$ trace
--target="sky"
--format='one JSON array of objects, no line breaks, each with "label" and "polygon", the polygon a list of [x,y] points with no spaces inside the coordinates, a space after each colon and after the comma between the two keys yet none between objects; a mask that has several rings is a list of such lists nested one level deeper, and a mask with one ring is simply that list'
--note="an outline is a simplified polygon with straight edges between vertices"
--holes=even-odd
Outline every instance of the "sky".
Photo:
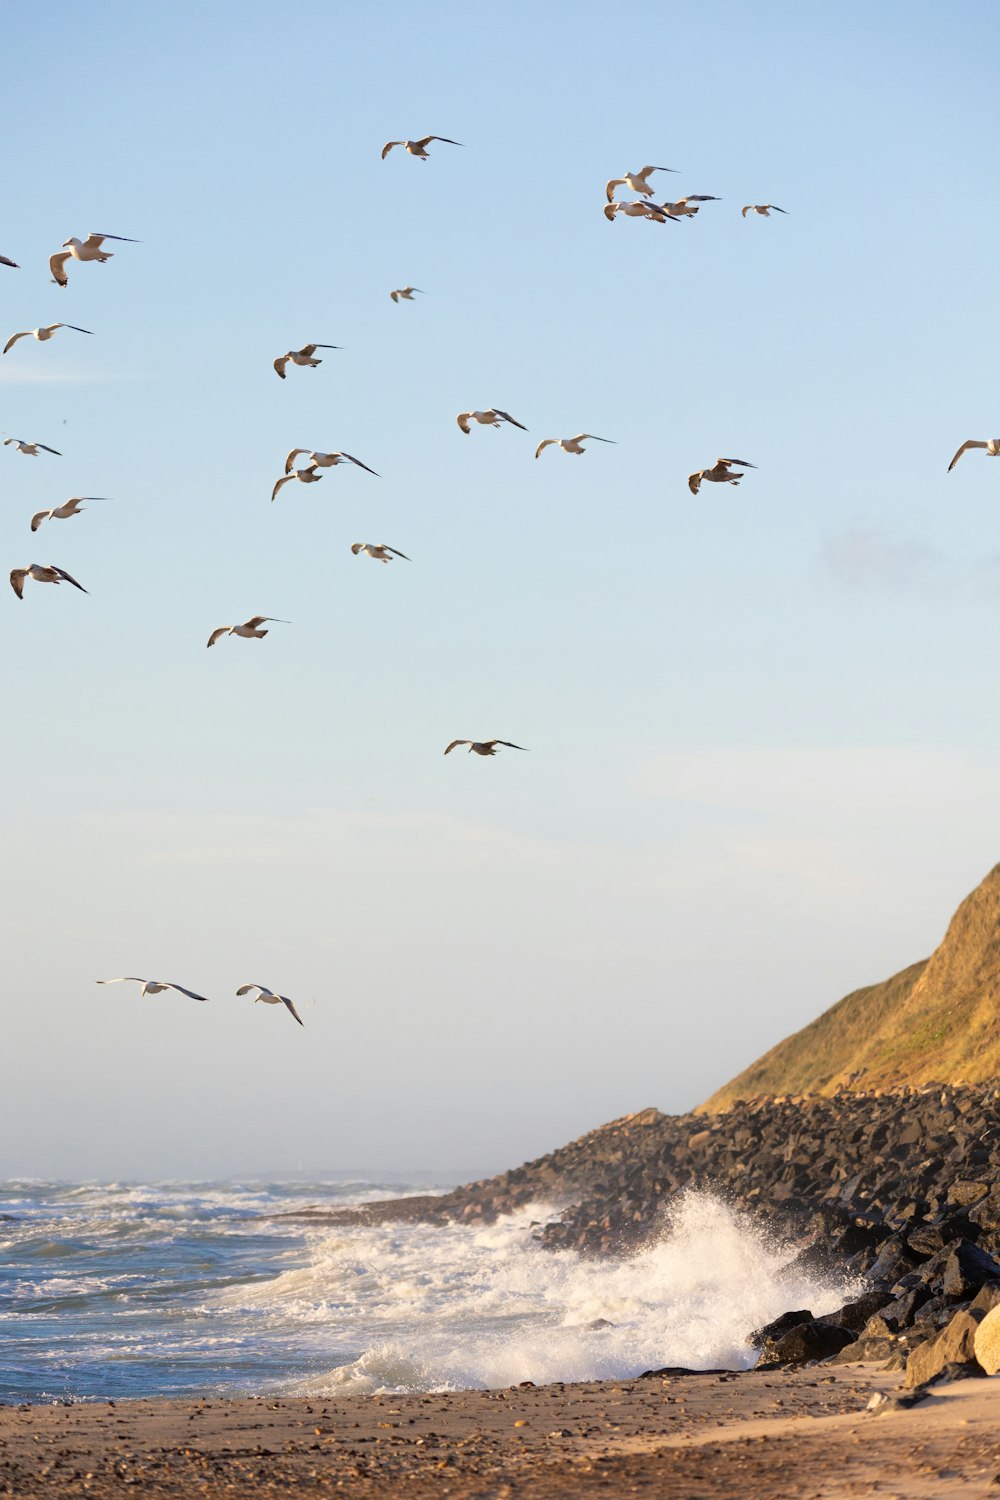
[{"label": "sky", "polygon": [[[0,432],[56,447],[62,458],[0,450],[0,532],[6,569],[54,560],[89,591],[33,585],[0,601],[3,825],[0,926],[7,976],[0,1175],[139,1179],[357,1170],[486,1172],[518,1164],[632,1109],[686,1110],[838,998],[931,952],[956,905],[999,858],[1000,463],[974,452],[945,472],[959,442],[1000,433],[995,332],[999,96],[988,46],[994,5],[732,3],[510,4],[498,13],[431,4],[65,3],[7,5],[9,174],[0,238],[0,333],[65,319],[94,332],[20,341],[0,362]],[[714,193],[694,221],[663,225],[602,215],[605,182],[654,161],[657,196]],[[69,264],[69,288],[52,285],[46,261],[68,236],[95,231],[134,237],[105,265]],[[345,465],[268,498],[295,446],[352,452],[382,477]],[[175,980],[213,998],[207,1005],[93,981],[125,974]],[[755,463],[739,487],[685,484],[720,454]],[[271,361],[308,340],[343,346],[279,383]],[[458,431],[456,412],[495,404],[528,427]],[[74,495],[101,495],[81,516],[28,531],[31,514]],[[234,995],[248,981],[292,995],[306,1023]],[[283,616],[264,641],[206,637],[255,613]],[[614,440],[577,458],[535,443],[583,430]],[[430,133],[454,137],[420,162],[382,143]],[[528,748],[483,759],[444,745],[496,736]],[[350,551],[352,541],[386,542],[412,558],[385,566]],[[740,217],[745,202],[777,202],[788,215]],[[409,283],[424,295],[396,306],[387,293]]]}]

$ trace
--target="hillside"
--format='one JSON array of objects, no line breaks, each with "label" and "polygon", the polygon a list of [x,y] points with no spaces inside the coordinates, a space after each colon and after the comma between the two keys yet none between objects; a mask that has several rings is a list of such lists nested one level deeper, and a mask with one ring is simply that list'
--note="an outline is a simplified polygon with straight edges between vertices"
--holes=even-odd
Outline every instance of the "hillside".
[{"label": "hillside", "polygon": [[811,1093],[831,1094],[842,1088],[895,1088],[932,1082],[977,1083],[1000,1077],[1000,866],[996,866],[958,908],[938,949],[930,956],[884,981],[850,993],[800,1031],[778,1043],[699,1107],[706,1114],[726,1110],[737,1100],[756,1096]]}]

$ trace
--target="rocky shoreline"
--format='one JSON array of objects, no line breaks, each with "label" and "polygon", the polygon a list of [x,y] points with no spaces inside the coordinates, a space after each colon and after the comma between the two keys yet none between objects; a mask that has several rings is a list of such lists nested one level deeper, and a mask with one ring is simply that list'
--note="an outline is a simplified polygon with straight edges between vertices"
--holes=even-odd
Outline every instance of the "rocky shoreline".
[{"label": "rocky shoreline", "polygon": [[978,1330],[1000,1301],[1000,1085],[979,1084],[741,1100],[723,1114],[666,1116],[653,1109],[619,1119],[536,1161],[438,1197],[404,1199],[331,1212],[318,1207],[297,1216],[328,1222],[487,1221],[539,1201],[564,1205],[558,1218],[537,1227],[535,1236],[549,1248],[573,1248],[583,1255],[628,1255],[664,1231],[671,1201],[687,1189],[709,1190],[751,1214],[763,1227],[795,1242],[817,1268],[864,1279],[865,1292],[839,1314],[814,1321],[808,1309],[794,1309],[759,1335],[762,1363],[876,1359],[901,1369],[921,1345],[929,1346],[908,1366],[907,1383],[922,1382],[952,1365],[990,1374],[987,1336],[1000,1315]]}]

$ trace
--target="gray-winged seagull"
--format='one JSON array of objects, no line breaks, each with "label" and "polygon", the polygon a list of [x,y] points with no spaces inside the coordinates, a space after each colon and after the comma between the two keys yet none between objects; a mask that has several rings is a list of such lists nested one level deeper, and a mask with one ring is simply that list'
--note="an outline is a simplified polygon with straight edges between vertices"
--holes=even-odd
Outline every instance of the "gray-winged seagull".
[{"label": "gray-winged seagull", "polygon": [[63,253],[55,253],[50,257],[49,264],[53,279],[58,286],[66,287],[68,283],[65,267],[68,260],[73,258],[81,262],[96,261],[103,264],[112,258],[113,252],[102,250],[103,241],[107,239],[129,243],[139,243],[138,241],[121,236],[106,234],[90,234],[84,242],[74,236],[63,242]]},{"label": "gray-winged seagull", "polygon": [[290,998],[272,991],[268,988],[257,984],[243,984],[236,991],[237,996],[243,996],[255,990],[258,991],[254,1003],[262,1002],[269,1005],[284,1004],[294,1018],[300,1025],[304,1025]]},{"label": "gray-winged seagull", "polygon": [[40,565],[32,563],[29,567],[12,569],[9,576],[11,585],[18,599],[23,599],[24,582],[28,577],[39,583],[48,583],[57,585],[64,581],[83,592],[89,592],[67,572],[56,565]]}]

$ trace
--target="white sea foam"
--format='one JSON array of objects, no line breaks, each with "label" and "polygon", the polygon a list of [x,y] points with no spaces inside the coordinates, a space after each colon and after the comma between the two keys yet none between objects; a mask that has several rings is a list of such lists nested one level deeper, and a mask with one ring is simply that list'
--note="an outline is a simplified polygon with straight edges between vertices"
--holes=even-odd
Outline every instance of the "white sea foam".
[{"label": "white sea foam", "polygon": [[306,1333],[313,1354],[326,1342],[337,1367],[294,1384],[295,1391],[315,1394],[347,1388],[362,1390],[425,1390],[634,1376],[647,1368],[669,1365],[744,1368],[756,1357],[746,1343],[747,1333],[792,1307],[809,1307],[816,1315],[834,1310],[853,1293],[851,1284],[827,1282],[794,1265],[795,1246],[770,1240],[748,1218],[711,1195],[689,1192],[676,1202],[655,1243],[631,1258],[584,1260],[571,1250],[546,1251],[532,1238],[530,1223],[552,1215],[539,1203],[488,1226],[384,1225],[314,1235],[310,1263],[254,1285],[229,1288],[223,1301]]}]

